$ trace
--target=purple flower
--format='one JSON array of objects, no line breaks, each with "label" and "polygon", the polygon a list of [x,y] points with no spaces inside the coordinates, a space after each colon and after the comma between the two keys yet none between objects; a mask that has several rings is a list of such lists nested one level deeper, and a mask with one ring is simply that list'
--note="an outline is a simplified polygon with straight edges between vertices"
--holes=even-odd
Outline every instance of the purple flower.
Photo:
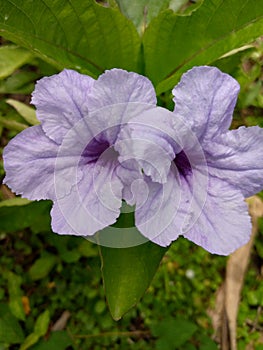
[{"label": "purple flower", "polygon": [[26,129],[10,141],[4,151],[4,163],[6,174],[4,181],[14,192],[32,200],[50,199],[54,202],[51,214],[53,231],[62,234],[91,235],[115,222],[121,212],[123,184],[117,174],[117,170],[120,165],[118,161],[118,155],[114,148],[121,126],[131,118],[150,108],[155,108],[156,98],[154,89],[150,81],[146,78],[137,74],[117,69],[113,69],[102,75],[96,80],[71,70],[65,70],[59,74],[41,79],[37,84],[33,94],[32,103],[36,106],[38,119],[42,124]]},{"label": "purple flower", "polygon": [[125,200],[130,204],[136,204],[135,223],[140,232],[150,240],[162,246],[170,245],[180,234],[212,253],[227,255],[248,241],[251,230],[251,224],[244,198],[263,189],[263,130],[258,127],[241,128],[229,131],[233,112],[240,86],[232,77],[219,71],[216,67],[194,67],[184,75],[180,82],[173,90],[175,106],[173,113],[159,107],[145,112],[132,119],[122,131],[116,148],[120,155],[119,160],[123,166],[119,171],[131,160],[137,162],[141,171],[136,177],[148,190],[147,196],[143,196],[139,188],[126,181],[126,185],[130,187],[130,191],[125,190]]},{"label": "purple flower", "polygon": [[259,191],[263,186],[263,131],[256,127],[228,131],[239,88],[237,82],[229,76],[212,67],[198,67],[187,72],[173,91],[175,104],[174,113],[156,106],[156,96],[151,82],[145,77],[118,69],[107,71],[96,80],[67,69],[57,75],[42,79],[37,83],[32,100],[37,109],[37,116],[41,124],[27,129],[15,137],[4,150],[5,182],[16,193],[33,200],[50,199],[54,202],[51,213],[53,230],[58,233],[90,236],[115,222],[119,215],[123,200],[135,207],[135,225],[146,238],[162,246],[168,245],[182,235],[213,253],[228,254],[248,241],[250,233],[250,221],[244,198]]}]

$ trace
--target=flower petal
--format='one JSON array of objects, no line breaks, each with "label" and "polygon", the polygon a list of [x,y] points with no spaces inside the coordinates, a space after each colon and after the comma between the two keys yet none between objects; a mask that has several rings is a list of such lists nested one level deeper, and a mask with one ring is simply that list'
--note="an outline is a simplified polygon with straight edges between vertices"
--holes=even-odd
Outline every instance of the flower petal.
[{"label": "flower petal", "polygon": [[129,121],[120,132],[114,148],[120,153],[119,160],[121,164],[131,159],[136,160],[142,172],[155,182],[164,183],[167,181],[167,176],[172,166],[176,165],[181,175],[186,175],[193,168],[202,166],[206,169],[206,159],[202,147],[195,135],[183,119],[171,112],[160,107],[146,110]]},{"label": "flower petal", "polygon": [[97,81],[95,81],[92,91],[88,98],[88,104],[91,111],[95,111],[106,106],[118,104],[124,104],[124,108],[126,103],[137,103],[155,105],[157,101],[155,91],[153,86],[149,79],[136,73],[130,72],[120,69],[113,69],[107,71],[99,77]]},{"label": "flower petal", "polygon": [[96,139],[102,138],[108,141],[110,145],[114,145],[116,141],[120,132],[124,127],[127,122],[131,119],[150,109],[157,108],[151,105],[142,103],[125,103],[123,104],[118,104],[106,106],[98,110],[91,112],[87,118],[85,118],[87,124]]},{"label": "flower petal", "polygon": [[74,186],[68,195],[54,202],[54,205],[51,212],[52,220],[52,229],[59,234],[69,234],[85,236],[93,235],[98,231],[114,223],[120,214],[121,201],[122,183],[116,175],[115,170],[118,165],[116,158],[108,159],[110,158],[106,151],[97,162],[86,165],[84,175],[81,179],[78,184]]},{"label": "flower petal", "polygon": [[9,144],[5,147],[3,156],[6,175],[4,181],[15,193],[32,200],[49,199],[55,199],[54,178],[55,163],[58,150],[58,145],[47,137],[44,133],[40,125],[37,125],[29,128],[23,131],[10,141]]},{"label": "flower petal", "polygon": [[[169,173],[165,185],[147,181],[148,189],[148,196],[144,203],[140,200],[136,202],[136,225],[144,236],[148,237],[152,241],[162,246],[167,246],[192,226],[199,217],[206,199],[208,179],[206,166],[202,165],[198,168],[194,168],[190,176],[182,176],[175,163],[172,163],[171,169]],[[198,198],[199,207],[196,207],[196,198]]]},{"label": "flower petal", "polygon": [[122,165],[116,168],[116,174],[120,179],[124,187],[123,186],[122,198],[131,206],[135,205],[136,197],[135,199],[134,192],[136,191],[138,196],[141,193],[144,197],[144,190],[145,190],[144,186],[143,175],[139,166],[136,160],[132,158],[127,158],[127,160],[120,163]]},{"label": "flower petal", "polygon": [[[131,129],[126,129],[126,136],[123,131],[115,146],[116,150],[120,153],[119,160],[122,165],[126,168],[128,163],[132,161],[137,163],[137,168],[139,172],[151,177],[152,180],[161,183],[165,183],[167,180],[167,175],[170,169],[171,161],[176,157],[170,143],[165,140],[165,138],[160,131],[146,127],[143,124],[135,124],[129,125]],[[150,138],[147,134],[151,133]]]},{"label": "flower petal", "polygon": [[[65,135],[61,144],[58,148],[58,153],[56,161],[56,168],[54,181],[55,185],[57,198],[62,198],[63,196],[71,191],[71,187],[79,182],[83,176],[86,177],[86,165],[89,164],[95,163],[100,155],[109,148],[114,152],[117,158],[117,153],[114,148],[115,144],[114,143],[123,122],[122,119],[125,118],[125,112],[123,116],[123,110],[119,108],[119,104],[112,106],[107,106],[98,112],[91,113],[78,121],[74,125]],[[131,103],[125,107],[129,117],[145,109],[145,104],[136,104],[135,108]],[[67,166],[71,181],[67,182],[61,180],[60,170]]]},{"label": "flower petal", "polygon": [[222,180],[209,176],[209,184],[207,192],[207,197],[204,206],[200,206],[201,196],[195,196],[195,202],[196,210],[201,208],[200,215],[193,225],[183,236],[199,245],[211,253],[223,255],[227,255],[248,242],[249,238],[250,238],[251,228],[250,218],[248,214],[248,209],[241,192],[237,190],[232,186]]},{"label": "flower petal", "polygon": [[37,107],[37,117],[41,122],[43,129],[47,136],[59,144],[62,142],[63,138],[69,129],[80,119],[87,115],[88,113],[87,97],[95,80],[88,76],[80,74],[72,70],[67,70],[65,69],[59,74],[43,78],[37,82],[35,90],[32,95],[32,103]]},{"label": "flower petal", "polygon": [[168,246],[173,241],[177,239],[182,232],[182,228],[185,217],[184,209],[187,207],[186,199],[181,189],[179,175],[175,176],[171,171],[168,175],[167,182],[163,184],[151,181],[149,178],[145,177],[145,182],[146,186],[143,194],[141,187],[139,192],[137,185],[135,188],[134,195],[136,199],[135,223],[140,232],[151,241],[162,246]]},{"label": "flower petal", "polygon": [[224,180],[241,190],[242,194],[246,197],[250,196],[260,191],[263,187],[263,129],[256,126],[254,127],[241,127],[238,129],[229,131],[213,139],[213,141],[204,145],[210,173],[215,176]]},{"label": "flower petal", "polygon": [[174,113],[182,116],[191,126],[196,135],[200,141],[211,139],[219,133],[226,132],[231,124],[232,119],[232,115],[239,90],[239,85],[235,79],[214,67],[202,66],[204,67],[195,67],[183,75],[180,82],[173,90],[175,106]]},{"label": "flower petal", "polygon": [[170,170],[171,163],[175,158],[177,153],[180,153],[183,147],[187,144],[193,145],[197,140],[191,130],[181,118],[175,116],[172,112],[160,107],[156,107],[141,112],[131,119],[121,131],[115,146],[120,155],[119,159],[120,163],[127,162],[129,158],[136,160],[145,175],[150,176],[153,181],[163,183],[167,182],[167,176]]}]

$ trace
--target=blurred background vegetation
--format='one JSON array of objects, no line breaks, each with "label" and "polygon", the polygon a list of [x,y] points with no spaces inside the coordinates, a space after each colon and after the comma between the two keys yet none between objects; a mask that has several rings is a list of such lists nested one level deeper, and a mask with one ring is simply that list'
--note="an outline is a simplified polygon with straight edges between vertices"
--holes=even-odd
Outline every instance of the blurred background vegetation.
[{"label": "blurred background vegetation", "polygon": [[[100,261],[97,246],[82,238],[64,236],[60,236],[51,232],[49,214],[51,203],[47,201],[31,202],[16,198],[5,186],[1,185],[0,198],[0,349],[41,350],[88,349],[100,350],[105,349],[210,350],[219,348],[208,312],[215,307],[215,296],[225,277],[225,269],[227,258],[212,255],[184,239],[178,239],[166,254],[152,283],[141,302],[118,322],[113,321],[107,308],[100,272]],[[55,74],[56,70],[26,50],[18,47],[2,39],[0,53],[0,178],[5,177],[1,156],[4,145],[20,131],[36,122],[34,109],[30,104],[30,95],[34,88],[35,81],[43,76]],[[257,125],[263,127],[263,41],[260,37],[255,43],[232,55],[215,62],[220,69],[230,74],[238,80],[241,86],[241,90],[233,121],[233,127]],[[239,309],[237,335],[238,349],[248,349],[248,344],[255,350],[263,349],[262,333],[263,329],[263,220],[253,248]],[[159,103],[171,109],[170,92],[160,96]]]}]

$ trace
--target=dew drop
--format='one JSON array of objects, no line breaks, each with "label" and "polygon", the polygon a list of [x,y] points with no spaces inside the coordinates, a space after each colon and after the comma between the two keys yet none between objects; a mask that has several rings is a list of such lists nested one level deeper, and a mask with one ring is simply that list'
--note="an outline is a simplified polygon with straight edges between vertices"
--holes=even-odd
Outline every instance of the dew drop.
[{"label": "dew drop", "polygon": [[7,14],[4,16],[4,20],[7,21],[9,17]]}]

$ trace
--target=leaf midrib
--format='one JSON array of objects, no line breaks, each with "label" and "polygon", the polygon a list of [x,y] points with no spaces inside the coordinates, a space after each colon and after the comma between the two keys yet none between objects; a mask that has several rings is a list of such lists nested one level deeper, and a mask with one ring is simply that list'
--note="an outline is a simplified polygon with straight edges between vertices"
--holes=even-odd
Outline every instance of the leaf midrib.
[{"label": "leaf midrib", "polygon": [[[38,40],[43,43],[47,44],[67,53],[72,55],[86,62],[95,68],[98,72],[99,73],[101,73],[105,70],[92,61],[85,57],[72,51],[67,48],[39,37],[39,36],[30,33],[26,33],[26,37],[28,38],[32,38]],[[61,24],[57,16],[56,15],[46,3],[45,0],[41,0],[42,2],[55,18],[57,23],[58,23],[63,33],[65,39],[68,44],[68,39],[62,25]],[[14,6],[17,10],[18,11],[22,12],[30,22],[34,30],[34,33],[36,33],[35,26],[35,24],[24,10],[17,6],[18,5],[14,3],[10,0],[7,0],[10,4]],[[15,34],[11,31],[7,29],[6,28],[6,32],[7,32],[11,35],[12,35],[18,36],[19,32],[21,34],[25,33],[18,29],[16,34]],[[72,5],[71,1],[69,1],[71,8],[76,15],[78,19],[79,17],[76,12],[74,7]],[[80,21],[81,24],[85,34],[86,40],[87,38],[88,40],[86,31],[84,29],[82,21]],[[31,50],[35,52],[35,51],[30,44],[26,38],[25,40],[31,49]],[[59,62],[52,57],[51,59],[59,65],[61,65]],[[13,28],[13,26],[9,26],[5,23],[5,27]],[[1,29],[0,32],[4,31],[5,30]]]},{"label": "leaf midrib", "polygon": [[[66,45],[62,46],[38,36],[35,29],[35,24],[25,11],[10,0],[7,0],[10,4],[18,10],[16,11],[23,13],[30,23],[33,29],[33,33],[28,31],[24,37],[25,32],[17,29],[15,34],[12,30],[14,27],[7,24],[4,24],[5,29],[0,29],[0,32],[5,32],[12,36],[18,37],[19,41],[23,35],[24,39],[23,40],[31,51],[36,52],[34,48],[30,43],[30,39],[39,41],[50,46],[80,59],[85,62],[91,66],[97,71],[98,75],[102,73],[104,69],[93,61],[82,55],[78,53],[67,48],[70,47],[66,33],[61,24],[59,19],[55,13],[51,9],[45,1],[46,0],[41,0],[45,7],[52,15],[55,19],[63,33],[63,35]],[[72,4],[71,0],[69,0],[69,4],[72,10],[81,24],[82,29],[86,39],[88,42],[88,37],[86,29],[74,6]],[[53,62],[59,66],[61,66],[61,62],[60,62],[53,57],[50,57],[50,55],[47,55]],[[118,41],[119,47],[118,53],[123,54],[120,49],[120,44]],[[37,52],[38,55],[45,55],[45,53]],[[96,15],[94,7],[93,6],[92,10],[95,16]],[[99,21],[98,25],[103,29],[103,27]]]},{"label": "leaf midrib", "polygon": [[[70,54],[88,63],[95,68],[98,72],[99,73],[103,73],[104,69],[85,57],[64,47],[57,44],[52,43],[49,41],[32,34],[27,34],[28,39],[29,38],[33,38],[39,41],[54,47]],[[21,36],[20,35],[24,33],[18,30],[15,34],[7,29],[0,29],[0,32],[6,32],[13,36],[17,36],[20,40]],[[38,54],[39,55],[47,55],[39,51],[36,51],[28,41],[29,40],[24,39],[31,51]],[[60,66],[61,66],[61,63],[52,57],[49,58]],[[48,54],[47,57],[49,57]]]},{"label": "leaf midrib", "polygon": [[[234,34],[239,31],[244,29],[252,24],[252,23],[257,22],[263,19],[263,15],[258,17],[257,18],[250,21],[251,22],[247,22],[242,26],[238,27],[222,36],[221,36],[217,39],[213,41],[208,45],[204,47],[203,47],[197,51],[192,55],[185,60],[179,65],[161,81],[158,85],[166,80],[170,78],[186,64],[188,63],[203,52],[209,49],[221,41],[226,40],[224,39],[231,36]],[[224,54],[223,52],[222,56]]]}]

